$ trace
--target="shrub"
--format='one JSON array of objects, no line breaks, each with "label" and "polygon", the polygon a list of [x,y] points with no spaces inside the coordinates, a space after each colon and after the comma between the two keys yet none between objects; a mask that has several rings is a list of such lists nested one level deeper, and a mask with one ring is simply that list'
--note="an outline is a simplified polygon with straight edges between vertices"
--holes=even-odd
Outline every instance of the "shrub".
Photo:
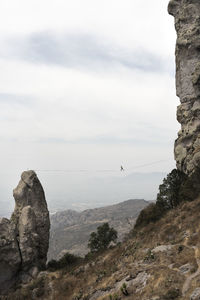
[{"label": "shrub", "polygon": [[47,265],[47,268],[51,270],[54,270],[59,269],[59,262],[57,260],[53,259],[49,261]]},{"label": "shrub", "polygon": [[97,232],[92,232],[88,243],[88,247],[90,248],[91,252],[96,252],[101,250],[105,250],[113,240],[113,242],[116,242],[117,238],[117,232],[114,228],[110,228],[108,223],[104,223],[104,224],[98,227],[97,228]]},{"label": "shrub", "polygon": [[[173,208],[177,206],[181,202],[184,200],[183,196],[184,189],[187,190],[189,189],[189,184],[191,186],[186,175],[177,169],[173,169],[167,176],[167,177],[163,179],[163,183],[159,187],[159,193],[157,194],[157,198],[156,203],[150,205],[142,210],[139,215],[136,221],[135,228],[147,225],[149,223],[158,221],[168,210]],[[187,184],[186,186],[186,182],[188,182]]]},{"label": "shrub", "polygon": [[66,253],[59,261],[59,262],[61,266],[61,267],[70,266],[68,265],[73,265],[80,261],[81,258],[77,256],[70,253]]},{"label": "shrub", "polygon": [[88,252],[85,256],[84,258],[86,262],[91,261],[93,261],[96,256],[97,255],[93,252]]},{"label": "shrub", "polygon": [[180,296],[180,292],[179,289],[172,289],[170,290],[163,296],[163,300],[172,300],[178,298]]},{"label": "shrub", "polygon": [[144,226],[152,222],[157,222],[155,221],[159,220],[162,215],[161,209],[154,203],[152,203],[149,205],[141,211],[136,221],[135,228],[142,227],[140,226]]},{"label": "shrub", "polygon": [[129,293],[128,292],[127,288],[126,283],[123,283],[123,284],[120,289],[123,295],[128,296]]},{"label": "shrub", "polygon": [[75,264],[79,263],[82,258],[78,256],[74,255],[70,253],[66,253],[62,258],[57,261],[58,260],[50,260],[47,265],[47,268],[51,270],[55,270],[64,268],[75,265]]}]

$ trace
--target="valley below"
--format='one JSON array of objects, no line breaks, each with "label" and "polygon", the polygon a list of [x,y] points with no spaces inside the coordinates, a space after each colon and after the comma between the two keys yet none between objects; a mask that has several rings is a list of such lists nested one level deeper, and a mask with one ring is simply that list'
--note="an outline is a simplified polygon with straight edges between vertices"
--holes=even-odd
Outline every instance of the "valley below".
[{"label": "valley below", "polygon": [[118,233],[118,241],[122,241],[125,236],[133,227],[140,211],[150,203],[150,201],[146,201],[142,199],[136,199],[132,200],[129,200],[113,205],[92,209],[88,209],[82,212],[70,210],[55,213],[50,217],[51,225],[50,238],[49,245],[48,260],[61,258],[67,251],[76,255],[84,256],[89,250],[87,245],[91,232],[96,231],[96,228],[106,222],[115,229]]}]

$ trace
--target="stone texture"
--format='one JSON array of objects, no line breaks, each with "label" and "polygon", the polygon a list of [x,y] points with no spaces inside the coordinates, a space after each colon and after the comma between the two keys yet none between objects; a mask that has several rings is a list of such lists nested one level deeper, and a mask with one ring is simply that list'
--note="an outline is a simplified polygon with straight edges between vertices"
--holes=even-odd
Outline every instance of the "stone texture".
[{"label": "stone texture", "polygon": [[193,292],[191,296],[190,295],[190,300],[200,300],[200,288],[196,288]]},{"label": "stone texture", "polygon": [[39,270],[43,269],[46,264],[47,255],[49,240],[49,231],[50,227],[49,214],[43,188],[34,171],[27,171],[22,173],[20,182],[13,192],[15,200],[15,209],[10,220],[4,218],[0,220],[0,293],[5,292],[6,288],[9,288],[16,280],[26,282],[37,275]]},{"label": "stone texture", "polygon": [[155,247],[152,251],[152,253],[165,252],[170,251],[173,247],[173,245],[162,245]]},{"label": "stone texture", "polygon": [[30,261],[30,257],[32,257],[32,262],[30,262],[34,264],[36,263],[37,265],[37,259],[39,255],[38,251],[39,247],[39,236],[36,229],[36,217],[34,211],[31,207],[32,206],[27,206],[22,209],[21,214],[19,218],[18,228],[19,238],[19,245],[21,253],[22,259],[22,266],[23,270],[29,269]]},{"label": "stone texture", "polygon": [[168,7],[169,13],[175,17],[175,27],[177,32],[176,53],[176,87],[177,95],[180,99],[181,104],[177,107],[177,119],[181,125],[181,129],[178,134],[178,137],[175,143],[175,157],[178,169],[190,176],[192,174],[200,167],[200,0],[171,0]]},{"label": "stone texture", "polygon": [[16,230],[19,236],[19,243],[22,255],[22,263],[25,268],[29,268],[27,264],[31,257],[34,262],[39,268],[43,268],[46,264],[47,254],[49,242],[49,229],[50,229],[49,212],[48,211],[44,193],[42,186],[34,171],[27,171],[22,173],[20,182],[13,192],[16,204],[14,212],[11,219],[14,223],[16,227]]},{"label": "stone texture", "polygon": [[20,268],[21,264],[21,257],[15,233],[12,228],[11,223],[8,219],[4,218],[0,218],[0,292],[3,290],[7,289],[11,285],[14,280],[17,273]]},{"label": "stone texture", "polygon": [[194,265],[189,263],[188,263],[184,265],[183,264],[180,268],[179,266],[179,270],[182,274],[186,274],[190,272],[194,269]]}]

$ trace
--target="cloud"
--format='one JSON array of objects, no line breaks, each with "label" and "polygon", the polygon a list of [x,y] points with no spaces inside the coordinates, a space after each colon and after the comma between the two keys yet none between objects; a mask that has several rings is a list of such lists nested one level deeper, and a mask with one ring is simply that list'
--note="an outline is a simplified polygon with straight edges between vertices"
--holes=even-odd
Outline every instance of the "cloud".
[{"label": "cloud", "polygon": [[[118,72],[103,72],[96,74],[64,68],[35,65],[22,62],[1,62],[2,80],[3,91],[0,98],[5,99],[2,103],[4,110],[1,109],[1,128],[7,128],[0,133],[0,138],[16,139],[20,141],[52,142],[60,144],[68,143],[78,144],[85,143],[110,145],[125,144],[135,145],[137,141],[146,148],[149,144],[166,145],[176,130],[175,110],[176,102],[174,88],[174,79],[169,78],[169,74],[160,74],[122,68],[118,68]],[[10,100],[5,101],[6,95]]]},{"label": "cloud", "polygon": [[[127,199],[133,196],[142,196],[144,184],[140,186],[131,178],[129,193],[125,184],[122,190],[119,185],[110,190],[110,173],[98,173],[98,177],[106,177],[105,182],[104,195],[102,195],[102,181],[98,186],[98,190],[94,190],[94,183],[87,178],[93,178],[96,173],[76,172],[83,169],[96,170],[113,169],[118,171],[117,176],[125,176],[119,170],[121,163],[127,171],[130,167],[145,165],[141,171],[163,171],[168,172],[174,167],[173,152],[173,144],[178,128],[175,115],[177,100],[175,96],[174,61],[175,32],[172,18],[167,13],[167,1],[125,0],[76,0],[72,1],[60,0],[17,0],[1,1],[0,54],[0,143],[1,153],[0,162],[1,168],[0,205],[2,209],[8,209],[9,203],[14,204],[12,197],[12,190],[18,182],[20,173],[26,169],[45,170],[75,170],[69,174],[60,172],[39,172],[39,177],[44,187],[48,202],[54,203],[57,208],[63,200],[64,205],[86,203],[96,205],[97,201],[114,201]],[[146,197],[151,197],[150,190],[145,189]],[[163,163],[151,164],[155,161],[170,160]]]},{"label": "cloud", "polygon": [[67,68],[100,70],[111,69],[115,66],[122,66],[129,69],[134,69],[149,72],[168,72],[173,73],[173,63],[169,60],[150,51],[140,47],[135,46],[134,48],[127,47],[127,48],[114,43],[110,40],[89,34],[74,33],[64,34],[60,35],[52,32],[42,32],[38,33],[34,33],[27,36],[20,36],[8,39],[2,43],[0,54],[3,57],[8,59],[12,58],[22,60],[35,64],[54,65]]},{"label": "cloud", "polygon": [[89,145],[120,145],[128,145],[136,147],[144,146],[148,145],[149,148],[153,146],[164,147],[168,147],[171,142],[172,144],[172,138],[170,134],[172,130],[165,128],[164,129],[159,126],[151,126],[150,124],[145,126],[142,122],[135,122],[134,127],[132,127],[132,132],[128,135],[128,130],[121,122],[121,125],[125,131],[124,136],[122,132],[116,131],[112,135],[108,133],[103,135],[95,135],[95,132],[91,137],[85,136],[69,139],[67,138],[57,138],[56,136],[52,137],[42,137],[34,142],[40,143],[49,144],[63,144],[84,145],[82,144]]},{"label": "cloud", "polygon": [[3,105],[7,105],[7,106],[12,104],[13,105],[24,106],[28,107],[33,106],[34,102],[33,97],[30,95],[17,94],[5,93],[0,93],[0,105],[5,104]]}]

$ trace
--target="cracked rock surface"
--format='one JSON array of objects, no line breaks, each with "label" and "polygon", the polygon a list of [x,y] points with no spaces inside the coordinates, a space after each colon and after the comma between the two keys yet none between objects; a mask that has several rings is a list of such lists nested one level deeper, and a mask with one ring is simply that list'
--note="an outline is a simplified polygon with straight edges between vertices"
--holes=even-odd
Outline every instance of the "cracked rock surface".
[{"label": "cracked rock surface", "polygon": [[181,125],[181,129],[178,134],[178,137],[175,143],[175,157],[178,169],[190,176],[192,174],[200,167],[200,0],[171,0],[168,7],[169,13],[175,17],[175,27],[177,32],[176,53],[176,87],[177,95],[180,99],[181,104],[177,107],[177,119]]},{"label": "cracked rock surface", "polygon": [[21,258],[19,249],[18,244],[15,233],[12,228],[11,223],[8,219],[4,218],[1,218],[0,221],[0,291],[10,287],[21,265]]},{"label": "cracked rock surface", "polygon": [[0,219],[0,293],[4,292],[6,288],[9,288],[16,280],[26,282],[37,275],[38,271],[45,267],[49,242],[49,231],[50,227],[49,214],[44,192],[41,184],[34,171],[26,171],[22,173],[20,182],[13,192],[13,195],[15,199],[15,209],[10,220],[4,218]]}]

